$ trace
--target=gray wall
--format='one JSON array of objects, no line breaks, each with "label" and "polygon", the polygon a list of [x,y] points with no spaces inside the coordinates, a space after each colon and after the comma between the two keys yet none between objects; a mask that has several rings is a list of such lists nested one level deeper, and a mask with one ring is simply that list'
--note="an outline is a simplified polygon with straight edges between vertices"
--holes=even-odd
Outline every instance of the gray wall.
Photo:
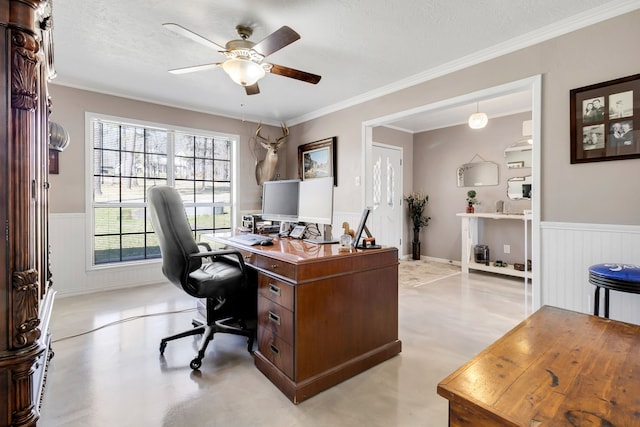
[{"label": "gray wall", "polygon": [[[256,184],[255,173],[256,157],[252,149],[252,139],[259,124],[164,106],[56,85],[54,80],[50,86],[50,92],[53,102],[51,120],[59,123],[65,127],[70,135],[71,141],[69,147],[59,155],[60,175],[50,175],[50,213],[76,213],[85,212],[85,113],[89,112],[170,125],[221,132],[239,136],[240,172],[239,206],[242,211],[260,209],[261,188]],[[260,135],[274,139],[281,135],[281,128],[264,125]],[[287,163],[284,159],[279,162],[278,175],[282,177],[286,176]],[[263,158],[266,151],[261,147],[258,152],[259,158]],[[296,144],[289,139],[288,144]]]},{"label": "gray wall", "polygon": [[[517,201],[507,199],[507,179],[516,176],[523,176],[531,174],[531,168],[507,169],[504,157],[504,149],[522,139],[522,122],[531,118],[530,112],[515,115],[491,119],[484,129],[472,130],[466,124],[417,134],[414,138],[414,150],[413,183],[414,187],[424,189],[430,197],[428,208],[428,213],[432,218],[428,227],[422,231],[422,240],[428,256],[446,260],[461,261],[460,220],[456,213],[466,212],[466,193],[472,187],[457,187],[456,169],[463,164],[484,159],[498,164],[498,185],[475,187],[479,204],[475,208],[476,212],[495,212],[495,202],[502,199],[511,212],[521,212],[532,207],[529,200]],[[483,231],[480,243],[489,245],[492,252],[492,259],[500,259],[506,262],[523,262],[524,248],[524,233],[521,221],[483,221]],[[511,254],[502,254],[504,244],[511,245]]]},{"label": "gray wall", "polygon": [[[412,108],[540,74],[543,82],[542,107],[542,180],[541,220],[635,225],[640,224],[640,180],[636,179],[640,159],[569,165],[569,91],[575,88],[637,73],[640,68],[640,54],[617,55],[611,62],[612,43],[632,54],[634,41],[640,40],[640,11],[635,11],[557,38],[426,82],[292,127],[286,150],[280,150],[287,160],[281,164],[281,178],[297,177],[297,145],[334,136],[338,136],[338,186],[335,192],[335,210],[358,213],[364,205],[362,187],[356,184],[356,177],[363,177],[363,149],[362,122]],[[240,209],[245,210],[259,208],[259,190],[253,177],[255,159],[247,146],[257,124],[227,118],[177,109],[59,86],[54,81],[50,88],[53,101],[52,119],[62,124],[69,130],[72,139],[70,147],[60,155],[60,175],[51,176],[50,208],[52,213],[85,212],[84,163],[84,112],[88,111],[157,122],[226,132],[240,135],[241,160]],[[279,128],[268,128],[268,134],[277,135]],[[586,54],[584,42],[587,38],[590,42]],[[405,194],[412,190],[411,184],[404,188]],[[416,190],[423,184],[415,182]]]},{"label": "gray wall", "polygon": [[[360,160],[362,153],[362,122],[536,75],[542,75],[541,192],[542,196],[540,217],[542,221],[554,221],[640,225],[640,180],[636,179],[640,165],[640,159],[571,165],[569,161],[569,93],[572,89],[638,73],[640,69],[640,55],[634,54],[636,41],[640,40],[640,10],[629,13],[556,38],[423,83],[295,126],[292,132],[298,140],[313,141],[329,136],[338,136],[339,174],[339,187],[336,192],[336,207],[343,211],[359,211],[363,203],[361,188],[354,186],[355,177],[364,175]],[[293,144],[287,147],[289,173],[296,160],[297,152]],[[630,54],[617,55],[611,60],[613,47]],[[406,194],[412,188],[404,188]]]}]

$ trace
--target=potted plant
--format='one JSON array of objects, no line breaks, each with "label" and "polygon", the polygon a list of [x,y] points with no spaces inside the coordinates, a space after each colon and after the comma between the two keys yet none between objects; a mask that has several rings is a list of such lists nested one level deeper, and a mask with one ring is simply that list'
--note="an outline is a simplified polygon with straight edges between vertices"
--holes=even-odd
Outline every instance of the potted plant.
[{"label": "potted plant", "polygon": [[469,190],[467,193],[467,199],[468,205],[466,209],[467,214],[468,213],[474,213],[475,209],[474,210],[474,205],[477,204],[476,195],[477,194],[475,190]]},{"label": "potted plant", "polygon": [[428,195],[425,195],[420,192],[413,192],[404,198],[408,205],[408,210],[409,216],[412,221],[413,225],[412,259],[416,260],[420,260],[420,239],[419,235],[421,228],[427,226],[429,221],[431,218],[427,216],[424,216],[424,210],[429,198]]}]

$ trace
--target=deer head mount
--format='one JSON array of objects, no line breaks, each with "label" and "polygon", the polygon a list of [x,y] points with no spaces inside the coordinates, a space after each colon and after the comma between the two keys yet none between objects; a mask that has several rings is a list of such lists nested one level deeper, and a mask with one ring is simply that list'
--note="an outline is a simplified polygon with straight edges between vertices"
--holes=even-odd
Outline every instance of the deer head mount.
[{"label": "deer head mount", "polygon": [[262,185],[265,181],[269,181],[273,179],[275,175],[278,159],[278,151],[282,145],[284,145],[289,135],[289,130],[287,126],[281,123],[282,135],[273,141],[268,138],[263,137],[260,133],[262,125],[260,123],[256,131],[256,139],[267,152],[264,159],[257,162],[255,172],[257,184]]}]

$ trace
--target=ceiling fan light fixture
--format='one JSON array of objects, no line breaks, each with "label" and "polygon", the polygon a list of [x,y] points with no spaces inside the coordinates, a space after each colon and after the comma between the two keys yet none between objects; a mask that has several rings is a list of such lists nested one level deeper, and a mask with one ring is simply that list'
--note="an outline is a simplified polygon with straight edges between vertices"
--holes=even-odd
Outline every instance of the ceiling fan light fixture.
[{"label": "ceiling fan light fixture", "polygon": [[251,86],[266,75],[264,68],[259,64],[250,60],[241,58],[233,58],[225,61],[222,66],[225,71],[236,84],[243,86]]},{"label": "ceiling fan light fixture", "polygon": [[479,112],[479,102],[477,105],[477,109],[476,113],[471,114],[468,120],[468,124],[471,129],[481,129],[485,127],[488,123],[488,118],[486,114]]}]

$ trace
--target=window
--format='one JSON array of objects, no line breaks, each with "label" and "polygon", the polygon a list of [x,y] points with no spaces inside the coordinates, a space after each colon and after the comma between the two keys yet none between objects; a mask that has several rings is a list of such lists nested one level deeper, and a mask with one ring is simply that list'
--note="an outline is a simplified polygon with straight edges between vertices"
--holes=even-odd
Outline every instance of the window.
[{"label": "window", "polygon": [[146,189],[156,185],[167,185],[175,187],[182,196],[186,213],[197,241],[201,234],[231,229],[233,204],[232,187],[233,156],[235,139],[228,135],[195,130],[175,129],[130,121],[89,115],[88,119],[92,149],[88,153],[92,170],[90,187],[92,191],[90,205],[91,217],[92,255],[91,266],[112,265],[116,263],[137,262],[160,257],[160,249],[148,215],[146,200]]}]

